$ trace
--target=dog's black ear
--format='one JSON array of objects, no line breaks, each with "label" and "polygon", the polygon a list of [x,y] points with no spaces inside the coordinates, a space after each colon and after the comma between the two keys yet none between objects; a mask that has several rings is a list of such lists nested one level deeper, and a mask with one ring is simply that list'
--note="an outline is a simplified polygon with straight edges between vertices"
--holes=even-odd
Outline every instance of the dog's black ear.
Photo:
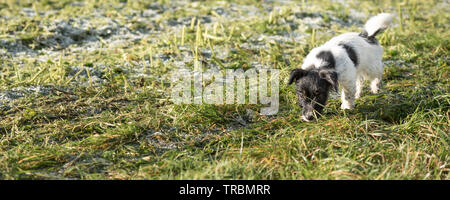
[{"label": "dog's black ear", "polygon": [[320,79],[321,78],[325,80],[330,83],[333,88],[334,88],[337,93],[338,91],[338,77],[337,73],[333,70],[323,70],[319,72]]},{"label": "dog's black ear", "polygon": [[308,72],[306,70],[300,69],[295,69],[291,71],[290,76],[288,83],[288,85],[292,84],[295,81],[306,75]]}]

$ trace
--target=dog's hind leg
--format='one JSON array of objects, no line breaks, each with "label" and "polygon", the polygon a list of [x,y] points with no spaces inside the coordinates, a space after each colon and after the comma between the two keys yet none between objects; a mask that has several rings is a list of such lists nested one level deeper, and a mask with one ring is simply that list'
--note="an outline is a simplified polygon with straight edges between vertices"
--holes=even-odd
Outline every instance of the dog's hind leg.
[{"label": "dog's hind leg", "polygon": [[371,91],[373,94],[377,94],[379,92],[381,83],[381,78],[382,80],[381,75],[379,78],[375,78],[372,80],[371,81],[370,85]]}]

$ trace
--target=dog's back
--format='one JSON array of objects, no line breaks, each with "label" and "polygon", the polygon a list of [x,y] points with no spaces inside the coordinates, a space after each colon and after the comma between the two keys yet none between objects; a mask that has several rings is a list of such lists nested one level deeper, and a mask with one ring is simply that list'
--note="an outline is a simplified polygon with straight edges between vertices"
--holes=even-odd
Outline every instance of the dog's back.
[{"label": "dog's back", "polygon": [[[342,34],[333,38],[321,46],[313,49],[305,59],[301,68],[305,69],[329,67],[335,68],[336,72],[340,74],[344,73],[349,70],[351,71],[355,70],[365,76],[369,76],[375,72],[377,74],[383,71],[382,56],[383,50],[375,36],[385,30],[392,21],[392,15],[385,13],[383,13],[369,19],[365,25],[363,32],[359,33],[354,32]],[[326,57],[321,57],[326,52],[331,53],[332,58]],[[330,60],[333,59],[333,66],[330,66]]]},{"label": "dog's back", "polygon": [[[375,68],[379,71],[382,66],[381,60],[382,60],[383,49],[382,48],[376,39],[370,41],[366,38],[361,36],[361,34],[352,32],[353,33],[347,33],[337,36],[333,38],[322,46],[322,48],[331,50],[335,56],[336,60],[336,68],[337,72],[343,71],[345,70],[341,68],[350,67],[354,67],[358,72],[362,72],[366,74],[367,70],[371,70]],[[342,61],[338,61],[340,57]],[[350,63],[348,59],[350,59]]]}]

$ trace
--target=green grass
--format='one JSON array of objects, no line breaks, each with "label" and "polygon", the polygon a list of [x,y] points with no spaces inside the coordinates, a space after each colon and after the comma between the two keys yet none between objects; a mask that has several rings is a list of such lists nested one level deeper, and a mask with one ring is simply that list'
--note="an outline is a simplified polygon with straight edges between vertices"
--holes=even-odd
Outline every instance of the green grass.
[{"label": "green grass", "polygon": [[[252,0],[228,2],[193,2],[180,5],[173,10],[171,1],[87,1],[83,5],[73,6],[70,1],[24,1],[0,0],[0,19],[0,92],[37,86],[41,86],[51,91],[46,95],[29,95],[0,103],[0,179],[446,179],[450,179],[449,130],[450,105],[449,62],[449,6],[439,1],[349,1],[347,5],[325,1],[289,4],[275,3],[267,4]],[[297,106],[294,88],[285,86],[290,70],[298,67],[310,49],[323,43],[335,35],[343,32],[358,31],[367,18],[379,12],[390,12],[397,15],[393,26],[378,37],[384,49],[385,70],[382,91],[375,95],[368,92],[367,84],[353,111],[341,111],[339,98],[330,100],[320,121],[306,123],[300,120],[301,108]],[[256,63],[280,70],[280,112],[274,116],[258,115],[260,105],[175,105],[170,98],[170,72],[177,68],[175,61],[183,61],[187,54],[195,58],[185,62],[185,68],[193,69],[195,59],[210,65],[216,65],[222,68],[249,69]],[[88,36],[114,19],[119,26],[128,28],[130,32],[142,32],[145,36],[136,40],[130,39],[113,46],[107,36],[96,36],[100,45],[91,51],[86,38],[71,37],[74,41],[67,46],[48,45],[58,36],[42,27],[47,27],[56,20],[69,20],[72,14],[77,18],[90,18],[91,29],[81,29]],[[287,33],[307,34],[303,39],[280,42],[268,40],[259,41],[264,47],[246,48],[247,44],[258,44],[253,40],[262,34],[266,36],[282,35]],[[13,54],[5,47],[12,42],[20,43],[38,54]],[[161,16],[150,21],[136,16],[148,9],[153,9]],[[319,27],[305,25],[304,18],[318,15],[324,20]],[[165,21],[186,19],[185,29],[169,27]],[[353,20],[352,9],[364,13],[366,18]],[[22,8],[29,8],[40,13],[28,17]],[[246,13],[244,7],[253,7],[259,14]],[[230,16],[221,15],[217,7],[222,7]],[[105,82],[97,83],[93,78],[98,75]],[[233,6],[243,8],[236,11],[226,10]],[[211,56],[203,55],[204,51],[213,51]]]}]

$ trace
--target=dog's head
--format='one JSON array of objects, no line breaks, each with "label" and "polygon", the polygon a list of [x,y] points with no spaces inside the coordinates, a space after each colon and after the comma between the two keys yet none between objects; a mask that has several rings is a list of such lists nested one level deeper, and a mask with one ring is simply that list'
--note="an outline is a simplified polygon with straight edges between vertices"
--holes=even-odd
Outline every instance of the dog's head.
[{"label": "dog's head", "polygon": [[291,72],[288,84],[289,85],[294,82],[296,82],[296,91],[298,98],[298,104],[303,108],[302,113],[302,119],[305,121],[310,121],[317,117],[322,111],[327,101],[329,92],[332,89],[338,90],[337,85],[337,74],[334,70],[330,69],[315,69],[307,70],[299,69],[295,69]]}]

